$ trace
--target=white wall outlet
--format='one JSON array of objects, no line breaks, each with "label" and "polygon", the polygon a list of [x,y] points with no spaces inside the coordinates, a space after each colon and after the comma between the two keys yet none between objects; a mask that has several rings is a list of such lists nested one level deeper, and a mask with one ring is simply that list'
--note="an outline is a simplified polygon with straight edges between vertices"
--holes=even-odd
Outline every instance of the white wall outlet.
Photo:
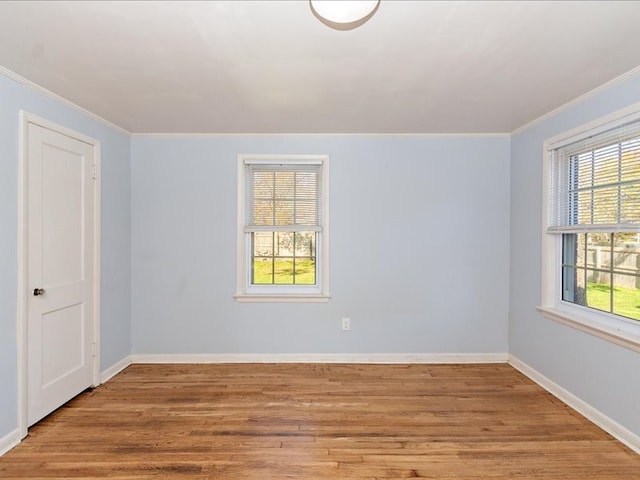
[{"label": "white wall outlet", "polygon": [[350,329],[351,323],[350,318],[342,318],[342,330],[345,331],[350,331]]}]

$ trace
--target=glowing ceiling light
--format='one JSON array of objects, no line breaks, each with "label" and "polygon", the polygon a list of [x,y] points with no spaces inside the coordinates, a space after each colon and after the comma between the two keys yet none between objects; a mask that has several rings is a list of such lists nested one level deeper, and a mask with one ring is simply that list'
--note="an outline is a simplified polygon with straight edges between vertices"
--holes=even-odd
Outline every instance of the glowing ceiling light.
[{"label": "glowing ceiling light", "polygon": [[312,12],[321,22],[330,27],[337,30],[350,30],[356,28],[369,20],[375,13],[379,6],[380,0],[357,0],[353,1],[345,0],[310,0],[310,7]]}]

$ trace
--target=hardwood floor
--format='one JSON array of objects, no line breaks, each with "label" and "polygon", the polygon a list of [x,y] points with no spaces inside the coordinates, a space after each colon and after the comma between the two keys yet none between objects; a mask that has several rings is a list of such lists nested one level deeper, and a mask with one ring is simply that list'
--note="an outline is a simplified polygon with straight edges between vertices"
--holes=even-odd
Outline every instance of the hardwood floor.
[{"label": "hardwood floor", "polygon": [[234,365],[133,365],[94,391],[85,392],[30,429],[30,436],[0,459],[0,478],[99,478],[122,479],[162,478],[209,479],[389,479],[412,478],[457,479],[640,479],[640,457],[508,365],[347,365],[325,364],[238,364]]}]

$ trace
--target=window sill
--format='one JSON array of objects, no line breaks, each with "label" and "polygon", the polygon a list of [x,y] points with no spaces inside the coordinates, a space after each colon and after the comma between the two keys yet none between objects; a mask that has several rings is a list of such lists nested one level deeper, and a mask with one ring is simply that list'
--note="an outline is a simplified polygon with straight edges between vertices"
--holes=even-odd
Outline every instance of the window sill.
[{"label": "window sill", "polygon": [[323,294],[306,295],[282,294],[237,294],[233,296],[239,303],[257,303],[261,302],[266,303],[327,303],[332,296]]},{"label": "window sill", "polygon": [[617,319],[604,313],[585,311],[579,308],[574,308],[568,307],[564,308],[539,306],[537,308],[545,318],[556,321],[624,347],[635,351],[640,352],[640,321],[637,325],[624,320]]}]

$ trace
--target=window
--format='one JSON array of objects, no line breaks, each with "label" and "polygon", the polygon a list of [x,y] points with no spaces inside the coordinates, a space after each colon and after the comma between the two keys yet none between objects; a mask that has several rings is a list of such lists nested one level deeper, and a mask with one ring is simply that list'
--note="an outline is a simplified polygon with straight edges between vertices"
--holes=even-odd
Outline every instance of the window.
[{"label": "window", "polygon": [[238,198],[238,277],[236,298],[241,301],[328,301],[328,198],[328,158],[324,156],[270,156],[240,155],[238,162],[239,193]]},{"label": "window", "polygon": [[631,319],[640,320],[640,275],[638,262],[640,255],[637,233],[574,233],[572,234],[563,234],[562,286],[562,300],[622,316]]},{"label": "window", "polygon": [[543,294],[541,310],[549,317],[568,323],[635,349],[640,349],[640,110],[620,114],[546,143],[545,175],[547,202],[547,224],[543,238]]}]

